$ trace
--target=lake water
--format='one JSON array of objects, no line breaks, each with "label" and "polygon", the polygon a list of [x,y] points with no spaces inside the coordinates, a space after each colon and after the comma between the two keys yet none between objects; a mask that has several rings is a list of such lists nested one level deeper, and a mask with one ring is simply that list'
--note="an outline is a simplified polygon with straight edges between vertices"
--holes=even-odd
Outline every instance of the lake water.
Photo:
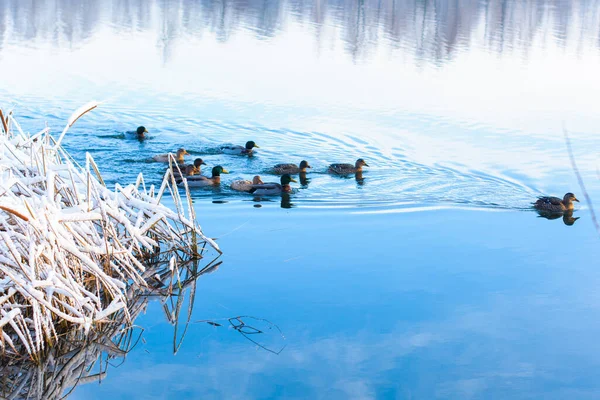
[{"label": "lake water", "polygon": [[[144,329],[144,338],[118,367],[111,367],[101,384],[78,385],[71,398],[318,398],[479,399],[502,398],[600,398],[600,272],[597,268],[600,244],[590,209],[570,163],[563,132],[568,131],[577,165],[592,201],[600,198],[599,175],[600,1],[405,1],[401,0],[175,1],[110,0],[105,2],[56,0],[44,2],[0,0],[0,108],[13,109],[24,130],[36,133],[47,124],[58,136],[72,111],[92,99],[103,103],[80,119],[65,137],[64,145],[78,161],[91,152],[108,183],[131,183],[141,171],[149,182],[160,182],[165,166],[147,159],[183,147],[209,164],[229,169],[220,188],[193,190],[198,218],[208,236],[217,238],[223,252],[221,268],[200,278],[192,321],[206,321],[191,324],[179,353],[173,355],[173,330],[156,301],[136,323]],[[273,164],[307,159],[313,167],[308,182],[294,184],[292,196],[257,199],[228,190],[230,181],[259,174],[266,180],[278,180],[266,172]],[[538,194],[561,195],[570,190],[581,198],[572,220],[540,218],[529,206]],[[353,162],[361,156],[369,163],[361,179],[328,176],[326,167],[333,162]],[[242,144],[253,139],[260,147],[253,158],[230,156],[216,152],[220,143]],[[257,345],[230,327],[229,318],[238,316],[266,333],[253,336]],[[146,125],[151,137],[141,143],[125,132]]]}]

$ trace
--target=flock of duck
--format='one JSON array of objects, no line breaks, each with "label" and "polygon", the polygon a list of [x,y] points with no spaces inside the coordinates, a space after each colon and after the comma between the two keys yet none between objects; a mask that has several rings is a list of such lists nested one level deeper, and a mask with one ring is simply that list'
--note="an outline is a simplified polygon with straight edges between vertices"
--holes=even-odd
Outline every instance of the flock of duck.
[{"label": "flock of duck", "polygon": [[[231,190],[250,193],[257,196],[268,195],[275,195],[292,192],[290,182],[297,182],[291,175],[300,175],[301,181],[305,181],[307,170],[312,168],[306,160],[302,160],[299,164],[285,163],[274,165],[269,172],[274,174],[281,175],[280,182],[263,182],[261,177],[257,175],[251,180],[236,180],[230,183]],[[173,170],[178,185],[183,185],[185,179],[189,187],[204,187],[221,185],[221,175],[230,173],[221,165],[214,166],[211,171],[211,177],[202,175],[202,165],[208,165],[200,158],[196,158],[192,164],[185,165],[185,156],[190,154],[183,148],[179,148],[173,157],[178,164]],[[328,172],[335,175],[362,174],[362,168],[369,165],[360,157],[354,164],[336,163],[328,166]],[[254,141],[248,141],[244,146],[238,145],[223,145],[218,148],[223,154],[251,156],[255,148],[260,148]],[[171,154],[162,154],[151,157],[155,162],[168,162]],[[147,132],[146,128],[142,126],[135,131],[139,139],[144,139]]]},{"label": "flock of duck", "polygon": [[[274,195],[292,192],[290,182],[297,182],[291,175],[305,175],[311,166],[303,159],[298,165],[289,163],[274,165],[270,172],[281,176],[280,183],[263,182],[260,176],[256,175],[252,180],[235,180],[230,185],[231,189],[242,192],[247,192],[256,195]],[[226,169],[219,165],[212,168],[212,177],[201,175],[201,166],[207,164],[200,158],[195,159],[193,164],[185,165],[184,155],[190,155],[185,149],[181,148],[176,152],[175,159],[179,163],[179,168],[174,170],[178,184],[183,184],[184,177],[189,187],[198,187],[220,185],[220,175],[229,173]],[[569,192],[562,198],[548,196],[540,197],[533,203],[533,207],[542,213],[551,214],[560,214],[572,212],[574,208],[573,202],[579,202],[575,195]],[[337,175],[362,174],[362,168],[369,165],[360,157],[354,164],[337,163],[329,165],[328,173]],[[251,156],[255,148],[260,148],[254,141],[248,141],[244,146],[238,145],[225,145],[218,147],[223,154]],[[169,162],[169,153],[153,156],[154,161],[163,162]],[[141,126],[136,129],[137,138],[143,139],[148,132],[145,127]]]}]

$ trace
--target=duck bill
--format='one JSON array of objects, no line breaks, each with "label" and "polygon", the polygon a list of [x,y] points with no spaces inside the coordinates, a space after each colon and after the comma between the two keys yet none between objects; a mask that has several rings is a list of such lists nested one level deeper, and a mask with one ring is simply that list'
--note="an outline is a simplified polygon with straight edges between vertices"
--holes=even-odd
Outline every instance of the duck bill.
[{"label": "duck bill", "polygon": [[203,161],[202,160],[201,165],[208,165]]},{"label": "duck bill", "polygon": [[225,169],[224,169],[220,172],[224,174],[230,174],[228,173],[230,172]]},{"label": "duck bill", "polygon": [[369,166],[367,163],[364,163],[364,166],[370,167]]},{"label": "duck bill", "polygon": [[577,198],[573,198],[573,201],[580,202]]},{"label": "duck bill", "polygon": [[145,133],[149,133],[147,129],[144,129],[143,133],[144,132]]},{"label": "duck bill", "polygon": [[254,148],[260,148],[260,146],[256,145],[254,145]]},{"label": "duck bill", "polygon": [[290,178],[290,181],[293,182],[297,183],[297,182],[294,178]]}]

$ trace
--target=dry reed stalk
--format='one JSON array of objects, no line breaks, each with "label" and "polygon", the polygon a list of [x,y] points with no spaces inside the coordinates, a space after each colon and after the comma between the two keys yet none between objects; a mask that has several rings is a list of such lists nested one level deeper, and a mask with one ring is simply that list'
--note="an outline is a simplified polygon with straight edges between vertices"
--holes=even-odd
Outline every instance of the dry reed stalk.
[{"label": "dry reed stalk", "polygon": [[[72,115],[58,140],[54,141],[47,128],[32,137],[24,133],[11,114],[8,119],[10,124],[0,115],[6,130],[0,137],[0,284],[0,357],[3,365],[19,360],[27,359],[39,366],[65,340],[75,335],[82,341],[100,333],[117,321],[119,326],[132,326],[135,315],[129,306],[132,295],[158,291],[155,275],[161,277],[160,295],[167,296],[194,285],[182,279],[198,278],[197,261],[203,258],[208,249],[220,254],[220,250],[214,241],[204,235],[195,218],[189,190],[185,187],[184,200],[169,169],[157,193],[154,186],[147,188],[140,173],[135,185],[117,186],[112,191],[107,188],[93,158],[87,153],[85,167],[80,167],[60,145],[68,129],[83,115],[96,107],[98,103],[88,103]],[[171,210],[160,203],[163,193],[171,193],[176,209]],[[188,271],[190,260],[195,260],[193,269]]]},{"label": "dry reed stalk", "polygon": [[0,119],[2,123],[3,129],[5,134],[8,134],[8,129],[7,122],[4,117],[2,110],[0,108]]}]

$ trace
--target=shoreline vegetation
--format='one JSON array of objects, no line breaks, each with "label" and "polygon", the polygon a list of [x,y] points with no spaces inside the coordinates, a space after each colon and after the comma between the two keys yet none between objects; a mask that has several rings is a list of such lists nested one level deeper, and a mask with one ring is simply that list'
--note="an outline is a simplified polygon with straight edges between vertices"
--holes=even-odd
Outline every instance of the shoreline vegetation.
[{"label": "shoreline vegetation", "polygon": [[[93,101],[75,111],[57,140],[53,139],[48,127],[33,135],[24,133],[12,113],[0,113],[0,393],[3,398],[62,398],[64,390],[79,383],[102,379],[111,359],[125,356],[138,340],[134,320],[146,307],[151,298],[161,299],[168,321],[174,325],[173,351],[177,352],[190,321],[198,277],[219,267],[221,251],[215,242],[204,235],[196,219],[189,190],[186,185],[180,193],[172,171],[178,167],[172,154],[160,187],[147,186],[141,173],[135,183],[108,190],[92,157],[86,153],[85,166],[80,166],[60,145],[68,129],[82,116],[99,105]],[[160,203],[164,195],[170,195],[174,204],[173,210]]]}]

